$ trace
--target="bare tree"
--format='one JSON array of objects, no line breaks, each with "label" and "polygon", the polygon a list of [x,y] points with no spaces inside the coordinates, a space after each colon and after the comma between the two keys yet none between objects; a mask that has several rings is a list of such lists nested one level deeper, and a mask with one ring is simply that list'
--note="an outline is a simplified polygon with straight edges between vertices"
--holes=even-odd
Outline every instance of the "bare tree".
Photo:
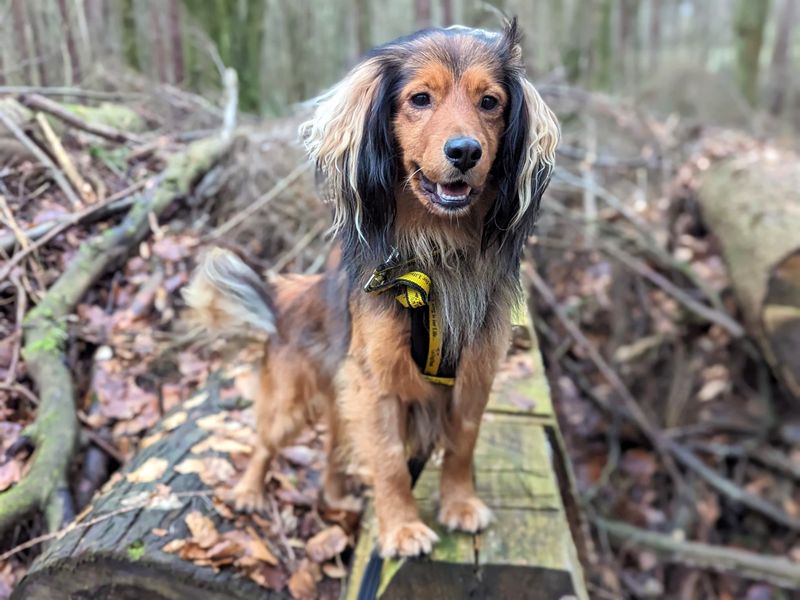
[{"label": "bare tree", "polygon": [[172,55],[172,62],[173,66],[172,73],[174,83],[181,83],[184,78],[183,40],[181,22],[181,9],[179,0],[169,0],[168,15],[168,23],[169,33]]},{"label": "bare tree", "polygon": [[777,30],[771,65],[771,79],[769,105],[769,110],[774,116],[782,112],[787,91],[791,84],[791,73],[790,66],[791,60],[790,45],[794,23],[797,0],[784,0],[781,9],[777,14]]},{"label": "bare tree", "polygon": [[67,4],[67,0],[58,0],[58,5],[62,21],[62,31],[64,32],[70,65],[70,81],[79,81],[81,78],[81,66],[70,18],[70,10]]},{"label": "bare tree", "polygon": [[415,24],[417,29],[423,29],[431,26],[431,0],[415,0]]},{"label": "bare tree", "polygon": [[451,0],[441,0],[442,14],[443,24],[446,28],[454,24],[453,1]]},{"label": "bare tree", "polygon": [[737,36],[737,66],[740,89],[751,105],[756,105],[758,93],[759,64],[770,0],[738,0],[735,18],[735,29]]}]

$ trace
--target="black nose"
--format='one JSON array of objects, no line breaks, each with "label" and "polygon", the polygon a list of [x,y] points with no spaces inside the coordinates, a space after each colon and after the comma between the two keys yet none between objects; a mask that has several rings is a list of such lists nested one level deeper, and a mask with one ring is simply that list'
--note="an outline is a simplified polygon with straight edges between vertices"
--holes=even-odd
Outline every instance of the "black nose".
[{"label": "black nose", "polygon": [[444,153],[450,162],[463,173],[475,166],[482,155],[482,149],[480,143],[476,139],[469,137],[464,136],[449,139],[444,146]]}]

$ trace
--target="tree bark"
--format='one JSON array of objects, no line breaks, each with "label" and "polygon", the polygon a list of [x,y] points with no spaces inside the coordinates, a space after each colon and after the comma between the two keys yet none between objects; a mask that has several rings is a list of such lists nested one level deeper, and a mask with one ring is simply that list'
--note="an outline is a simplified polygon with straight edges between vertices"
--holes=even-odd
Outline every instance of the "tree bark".
[{"label": "tree bark", "polygon": [[417,29],[423,29],[431,26],[431,0],[415,0],[415,25]]},{"label": "tree bark", "polygon": [[[94,497],[89,509],[72,529],[49,545],[14,591],[12,600],[44,600],[54,598],[77,598],[108,600],[176,600],[187,598],[198,600],[213,600],[263,598],[288,598],[285,594],[267,591],[229,567],[216,571],[183,559],[176,553],[163,552],[168,542],[191,538],[185,519],[190,512],[197,512],[211,521],[219,533],[235,528],[234,521],[221,516],[211,501],[212,491],[195,472],[182,473],[174,468],[186,460],[196,458],[192,448],[213,433],[198,426],[199,419],[225,411],[220,405],[219,384],[213,381],[205,391],[208,399],[189,409],[178,405],[144,440],[161,437],[138,453],[131,462]],[[134,474],[147,472],[146,462],[162,460],[163,472],[148,482]],[[186,417],[179,426],[168,432],[165,427],[180,412]],[[229,457],[223,455],[218,459],[230,462]]]},{"label": "tree bark", "polygon": [[81,66],[70,18],[70,10],[67,4],[67,0],[58,0],[58,5],[62,21],[62,31],[65,37],[69,59],[69,63],[70,69],[68,82],[73,83],[81,81]]},{"label": "tree bark", "polygon": [[787,91],[791,85],[790,65],[791,61],[791,35],[794,28],[795,12],[797,0],[784,0],[777,22],[777,33],[773,52],[771,70],[771,86],[769,102],[769,109],[772,114],[777,116],[782,112]]},{"label": "tree bark", "polygon": [[743,162],[729,161],[711,167],[702,177],[699,199],[705,221],[718,240],[749,329],[758,342],[777,377],[794,396],[800,398],[800,264],[800,156],[783,156],[778,160],[763,156]]},{"label": "tree bark", "polygon": [[737,70],[740,89],[751,105],[756,106],[758,97],[759,64],[765,29],[770,4],[769,0],[738,0],[735,18],[735,29],[737,37]]}]

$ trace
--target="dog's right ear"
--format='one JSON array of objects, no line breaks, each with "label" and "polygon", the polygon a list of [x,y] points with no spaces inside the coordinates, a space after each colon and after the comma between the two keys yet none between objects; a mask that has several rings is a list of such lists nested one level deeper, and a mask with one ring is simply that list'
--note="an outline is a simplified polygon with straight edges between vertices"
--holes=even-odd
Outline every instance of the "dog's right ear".
[{"label": "dog's right ear", "polygon": [[346,246],[354,247],[360,242],[370,244],[377,235],[382,235],[394,213],[393,188],[396,177],[396,164],[391,127],[394,83],[384,56],[372,55],[359,64],[338,84],[316,99],[316,109],[312,118],[301,126],[300,133],[310,158],[315,162],[322,185],[323,200],[333,204],[334,210],[333,228],[342,238]]}]

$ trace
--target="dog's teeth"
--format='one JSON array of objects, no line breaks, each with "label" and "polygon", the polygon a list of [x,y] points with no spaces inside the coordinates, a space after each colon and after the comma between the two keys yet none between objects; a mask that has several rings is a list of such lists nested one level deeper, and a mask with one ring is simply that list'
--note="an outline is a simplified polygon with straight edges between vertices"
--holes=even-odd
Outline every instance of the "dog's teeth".
[{"label": "dog's teeth", "polygon": [[441,198],[444,194],[442,184],[438,183],[436,185],[436,192]]}]

